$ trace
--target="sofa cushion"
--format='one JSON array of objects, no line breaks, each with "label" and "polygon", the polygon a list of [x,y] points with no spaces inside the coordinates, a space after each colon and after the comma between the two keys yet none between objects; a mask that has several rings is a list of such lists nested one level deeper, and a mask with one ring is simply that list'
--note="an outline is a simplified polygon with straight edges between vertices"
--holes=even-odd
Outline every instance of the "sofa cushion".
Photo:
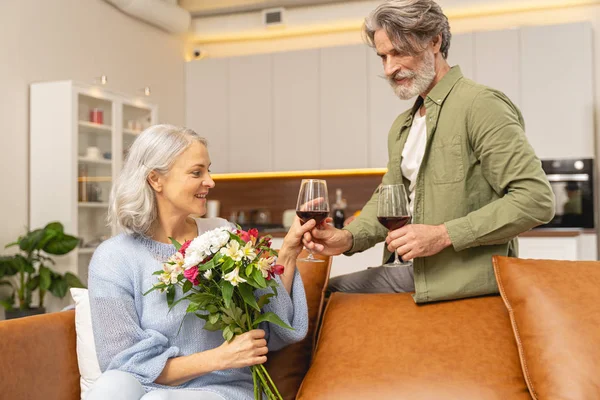
[{"label": "sofa cushion", "polygon": [[[309,319],[309,326],[306,338],[302,341],[286,347],[279,351],[268,354],[266,367],[277,386],[283,398],[287,400],[292,400],[296,398],[296,394],[309,367],[316,337],[316,327],[320,318],[325,290],[327,286],[330,271],[331,261],[330,257],[315,255],[315,257],[325,261],[321,263],[314,263],[298,261],[297,265],[304,284],[307,300]],[[302,252],[299,258],[307,257],[307,252]]]},{"label": "sofa cushion", "polygon": [[298,395],[298,400],[345,399],[411,400],[438,399],[451,400],[530,399],[521,371],[516,343],[512,333],[508,314],[499,296],[477,298],[416,306],[410,294],[354,294],[334,293],[329,300],[312,364]]},{"label": "sofa cushion", "polygon": [[66,311],[4,321],[0,322],[0,385],[1,389],[0,398],[5,399],[53,400],[78,400],[80,395],[78,366],[76,352],[75,311]]},{"label": "sofa cushion", "polygon": [[531,260],[501,257],[495,257],[493,263],[500,291],[510,315],[515,337],[518,344],[524,376],[534,399],[600,399],[600,262],[541,260]]}]

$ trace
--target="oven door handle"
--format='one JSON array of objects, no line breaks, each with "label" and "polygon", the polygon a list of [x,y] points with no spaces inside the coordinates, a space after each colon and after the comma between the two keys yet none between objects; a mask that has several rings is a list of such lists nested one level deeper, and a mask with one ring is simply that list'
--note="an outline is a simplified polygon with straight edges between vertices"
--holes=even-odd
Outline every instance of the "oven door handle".
[{"label": "oven door handle", "polygon": [[568,181],[577,182],[587,182],[590,180],[590,176],[587,174],[549,174],[548,173],[547,178],[549,182],[564,182]]}]

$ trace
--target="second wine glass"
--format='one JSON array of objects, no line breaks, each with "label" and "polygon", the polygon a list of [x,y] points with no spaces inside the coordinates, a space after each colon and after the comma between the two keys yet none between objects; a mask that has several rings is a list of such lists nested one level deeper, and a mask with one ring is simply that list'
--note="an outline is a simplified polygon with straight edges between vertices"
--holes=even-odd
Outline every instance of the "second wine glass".
[{"label": "second wine glass", "polygon": [[[297,202],[296,213],[303,225],[311,219],[315,219],[318,228],[322,221],[326,219],[329,214],[329,201],[326,180],[306,179],[302,180]],[[308,262],[322,262],[324,260],[316,259],[310,251],[308,257],[298,260]]]},{"label": "second wine glass", "polygon": [[[411,221],[411,216],[408,199],[404,184],[393,184],[391,185],[380,185],[379,189],[377,217],[379,222],[390,231],[398,229],[410,223]],[[396,267],[406,265],[410,263],[401,262],[398,255],[397,251],[395,251],[395,258],[393,263],[383,264],[387,267]]]}]

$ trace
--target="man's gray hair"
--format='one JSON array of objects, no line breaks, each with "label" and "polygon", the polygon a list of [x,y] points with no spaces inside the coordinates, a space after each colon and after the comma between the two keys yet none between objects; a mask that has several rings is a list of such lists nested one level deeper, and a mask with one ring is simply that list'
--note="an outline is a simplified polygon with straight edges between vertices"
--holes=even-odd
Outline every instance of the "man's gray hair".
[{"label": "man's gray hair", "polygon": [[363,31],[366,41],[371,47],[375,47],[374,38],[376,30],[384,29],[395,48],[400,54],[417,55],[426,48],[429,42],[438,35],[442,34],[441,53],[446,60],[448,56],[451,38],[449,23],[440,6],[434,0],[388,0],[376,8],[365,20]]},{"label": "man's gray hair", "polygon": [[132,145],[127,156],[122,170],[112,189],[109,201],[108,220],[109,224],[115,224],[121,230],[130,234],[146,235],[158,214],[157,205],[154,191],[147,180],[152,170],[164,175],[170,170],[176,158],[188,148],[192,143],[197,142],[207,145],[207,141],[193,130],[164,124],[149,127],[138,136]]}]

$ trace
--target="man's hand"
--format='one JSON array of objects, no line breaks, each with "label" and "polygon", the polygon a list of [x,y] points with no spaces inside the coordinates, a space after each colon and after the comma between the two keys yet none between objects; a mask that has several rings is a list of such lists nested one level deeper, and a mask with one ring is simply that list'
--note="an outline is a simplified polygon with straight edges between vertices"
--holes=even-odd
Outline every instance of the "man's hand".
[{"label": "man's hand", "polygon": [[414,258],[431,256],[436,254],[452,244],[446,228],[444,224],[436,226],[430,225],[409,224],[399,229],[389,232],[386,239],[387,249],[391,252],[397,251],[398,255],[405,261],[413,260]]},{"label": "man's hand", "polygon": [[349,231],[338,229],[328,224],[332,219],[328,218],[321,223],[321,224],[310,231],[305,233],[302,240],[305,247],[313,252],[329,256],[342,254],[352,248],[353,240],[352,234]]}]

